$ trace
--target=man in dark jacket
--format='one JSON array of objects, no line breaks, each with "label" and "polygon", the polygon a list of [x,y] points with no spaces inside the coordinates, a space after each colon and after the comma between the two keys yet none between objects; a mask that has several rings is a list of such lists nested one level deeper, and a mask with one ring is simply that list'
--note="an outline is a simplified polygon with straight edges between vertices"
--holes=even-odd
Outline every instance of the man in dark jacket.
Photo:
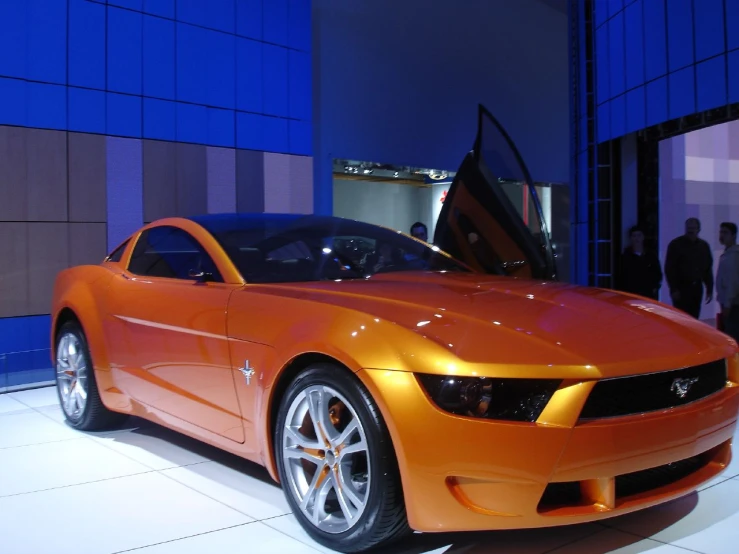
[{"label": "man in dark jacket", "polygon": [[713,273],[713,257],[711,249],[707,242],[699,238],[701,227],[700,221],[696,218],[689,218],[685,224],[685,234],[672,240],[668,247],[665,263],[665,273],[673,304],[677,308],[684,311],[697,319],[700,317],[701,305],[705,289],[705,300],[707,305],[711,302],[713,295],[714,282]]},{"label": "man in dark jacket", "polygon": [[639,227],[635,226],[629,230],[630,245],[623,251],[621,262],[621,290],[648,298],[657,299],[662,282],[663,276],[658,257],[654,253],[645,251],[644,246],[644,233]]}]

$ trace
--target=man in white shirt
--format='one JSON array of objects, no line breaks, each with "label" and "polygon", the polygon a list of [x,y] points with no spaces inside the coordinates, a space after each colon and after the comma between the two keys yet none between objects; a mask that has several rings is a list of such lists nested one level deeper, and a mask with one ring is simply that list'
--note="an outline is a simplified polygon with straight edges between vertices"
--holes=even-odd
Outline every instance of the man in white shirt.
[{"label": "man in white shirt", "polygon": [[726,248],[720,259],[716,282],[717,299],[721,307],[720,319],[722,330],[739,342],[739,245],[737,245],[737,225],[731,222],[723,222],[720,226],[719,241]]}]

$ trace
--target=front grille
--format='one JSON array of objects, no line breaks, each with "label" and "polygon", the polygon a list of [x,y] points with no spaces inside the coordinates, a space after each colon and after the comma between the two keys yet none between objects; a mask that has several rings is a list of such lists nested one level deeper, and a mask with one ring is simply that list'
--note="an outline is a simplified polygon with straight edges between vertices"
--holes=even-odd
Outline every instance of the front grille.
[{"label": "front grille", "polygon": [[[711,458],[704,453],[687,459],[648,469],[621,475],[615,477],[615,495],[617,500],[655,490],[675,483],[695,473],[707,465]],[[548,484],[539,504],[539,512],[545,512],[568,507],[582,506],[584,501],[580,482],[560,482]]]},{"label": "front grille", "polygon": [[691,458],[657,467],[619,476],[615,478],[616,497],[621,498],[642,493],[672,484],[700,470],[708,461],[705,456],[699,455]]},{"label": "front grille", "polygon": [[607,418],[663,410],[688,404],[706,397],[723,389],[727,381],[727,367],[724,359],[710,363],[683,369],[629,377],[602,380],[595,385],[581,413],[581,419]]},{"label": "front grille", "polygon": [[542,497],[539,504],[540,509],[544,508],[549,509],[560,507],[576,506],[580,504],[582,496],[579,482],[561,482],[559,483],[552,483],[548,484]]}]

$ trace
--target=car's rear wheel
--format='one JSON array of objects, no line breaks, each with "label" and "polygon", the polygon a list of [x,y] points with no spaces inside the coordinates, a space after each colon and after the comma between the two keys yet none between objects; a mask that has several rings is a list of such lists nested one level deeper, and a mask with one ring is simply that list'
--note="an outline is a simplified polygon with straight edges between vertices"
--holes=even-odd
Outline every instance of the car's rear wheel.
[{"label": "car's rear wheel", "polygon": [[127,416],[108,410],[104,405],[100,397],[94,373],[92,361],[86,339],[81,327],[76,321],[67,321],[60,327],[56,340],[56,376],[57,390],[61,407],[67,421],[72,427],[82,430],[96,430],[110,427],[120,423]]},{"label": "car's rear wheel", "polygon": [[291,383],[281,402],[276,428],[275,445],[281,482],[287,498],[299,522],[314,540],[327,547],[342,552],[359,552],[397,540],[409,532],[397,463],[389,434],[376,404],[362,384],[352,375],[337,366],[318,364],[308,368]]}]

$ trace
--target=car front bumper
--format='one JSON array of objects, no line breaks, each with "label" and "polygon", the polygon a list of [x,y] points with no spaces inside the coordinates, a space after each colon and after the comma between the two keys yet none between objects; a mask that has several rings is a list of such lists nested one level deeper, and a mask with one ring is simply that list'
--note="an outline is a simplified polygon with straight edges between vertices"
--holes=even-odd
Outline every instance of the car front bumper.
[{"label": "car front bumper", "polygon": [[579,412],[594,383],[581,383],[559,390],[537,423],[513,423],[463,418],[443,412],[431,402],[413,374],[399,371],[363,370],[358,374],[378,403],[393,440],[401,474],[409,523],[415,531],[440,532],[543,527],[594,521],[649,507],[686,495],[724,471],[731,459],[731,446],[739,410],[739,387],[732,383],[714,395],[685,406],[662,412],[591,421],[578,421]]}]

